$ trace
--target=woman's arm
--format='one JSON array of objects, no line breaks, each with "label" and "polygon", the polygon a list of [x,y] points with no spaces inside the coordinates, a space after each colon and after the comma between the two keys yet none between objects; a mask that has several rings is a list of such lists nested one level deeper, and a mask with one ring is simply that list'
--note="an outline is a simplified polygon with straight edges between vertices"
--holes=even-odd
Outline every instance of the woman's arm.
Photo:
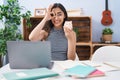
[{"label": "woman's arm", "polygon": [[48,9],[46,14],[45,15],[45,16],[41,22],[36,26],[30,34],[29,36],[29,40],[34,41],[43,40],[43,37],[44,39],[46,35],[47,37],[48,33],[44,30],[42,30],[46,22],[46,21],[50,20],[51,17],[50,14],[52,6],[51,4]]},{"label": "woman's arm", "polygon": [[68,41],[68,50],[67,55],[68,59],[74,60],[76,56],[76,35],[74,31],[69,29],[70,28],[65,28],[64,26],[65,36],[67,37]]},{"label": "woman's arm", "polygon": [[33,30],[30,34],[29,36],[29,40],[34,41],[42,40],[43,39],[45,35],[45,31],[43,30],[42,30],[45,24],[46,20],[45,17]]}]

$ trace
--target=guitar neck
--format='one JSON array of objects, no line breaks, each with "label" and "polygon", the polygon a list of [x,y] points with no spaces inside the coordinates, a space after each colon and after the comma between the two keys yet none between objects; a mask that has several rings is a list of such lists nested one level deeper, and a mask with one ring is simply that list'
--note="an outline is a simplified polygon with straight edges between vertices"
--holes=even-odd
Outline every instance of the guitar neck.
[{"label": "guitar neck", "polygon": [[108,0],[105,0],[105,6],[106,8],[104,9],[108,10]]}]

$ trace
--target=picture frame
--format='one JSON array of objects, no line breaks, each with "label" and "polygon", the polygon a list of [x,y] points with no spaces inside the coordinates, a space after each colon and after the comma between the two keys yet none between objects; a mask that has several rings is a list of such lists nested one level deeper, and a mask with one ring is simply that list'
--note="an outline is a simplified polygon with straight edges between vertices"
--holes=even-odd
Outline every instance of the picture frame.
[{"label": "picture frame", "polygon": [[35,14],[34,15],[35,17],[44,16],[46,13],[46,8],[38,8],[40,9],[35,9]]}]

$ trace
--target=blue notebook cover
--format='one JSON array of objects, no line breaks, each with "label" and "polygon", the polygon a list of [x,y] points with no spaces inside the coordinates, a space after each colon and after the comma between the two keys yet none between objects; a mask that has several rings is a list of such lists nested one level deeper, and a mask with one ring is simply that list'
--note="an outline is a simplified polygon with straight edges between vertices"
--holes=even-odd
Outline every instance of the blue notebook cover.
[{"label": "blue notebook cover", "polygon": [[33,80],[38,79],[52,77],[60,75],[59,74],[55,72],[52,71],[52,70],[45,68],[37,68],[37,69],[23,70],[24,71],[11,72],[3,74],[4,77],[8,80]]},{"label": "blue notebook cover", "polygon": [[91,73],[97,69],[91,66],[82,65],[78,65],[76,66],[75,66],[64,71],[65,75],[75,76],[78,77],[85,78],[86,77]]}]

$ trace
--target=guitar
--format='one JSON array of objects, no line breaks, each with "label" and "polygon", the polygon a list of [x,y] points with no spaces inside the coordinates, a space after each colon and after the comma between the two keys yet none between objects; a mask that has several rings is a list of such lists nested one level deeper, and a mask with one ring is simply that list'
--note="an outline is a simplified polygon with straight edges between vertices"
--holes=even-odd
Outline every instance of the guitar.
[{"label": "guitar", "polygon": [[108,0],[106,0],[105,3],[105,9],[102,14],[103,16],[101,22],[104,26],[108,26],[112,24],[113,20],[111,16],[111,12],[112,11],[108,10]]}]

